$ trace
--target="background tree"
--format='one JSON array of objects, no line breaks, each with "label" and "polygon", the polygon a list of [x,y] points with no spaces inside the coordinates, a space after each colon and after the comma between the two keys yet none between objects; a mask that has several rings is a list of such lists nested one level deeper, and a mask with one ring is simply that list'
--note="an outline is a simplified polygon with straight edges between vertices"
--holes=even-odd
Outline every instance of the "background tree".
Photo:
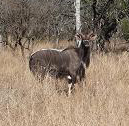
[{"label": "background tree", "polygon": [[[30,49],[32,44],[37,42],[33,40],[46,40],[52,42],[59,42],[59,40],[73,40],[74,36],[76,32],[76,19],[75,14],[76,10],[75,5],[75,0],[46,0],[0,0],[0,33],[2,37],[3,46],[7,46],[11,48],[15,51],[19,46],[24,57],[24,49]],[[97,40],[95,44],[93,43],[94,47],[103,51],[109,51],[107,45],[111,45],[111,39],[117,32],[119,38],[128,40],[128,30],[129,8],[129,4],[128,0],[81,0],[80,9],[81,30],[84,34],[92,30],[92,31],[96,32],[98,36]]]}]

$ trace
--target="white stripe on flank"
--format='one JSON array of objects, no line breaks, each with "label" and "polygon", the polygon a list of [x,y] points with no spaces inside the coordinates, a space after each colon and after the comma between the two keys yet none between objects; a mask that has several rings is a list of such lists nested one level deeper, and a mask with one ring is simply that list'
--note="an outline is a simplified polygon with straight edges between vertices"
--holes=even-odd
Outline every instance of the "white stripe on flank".
[{"label": "white stripe on flank", "polygon": [[59,49],[40,49],[43,50],[53,50],[61,52],[63,50]]},{"label": "white stripe on flank", "polygon": [[39,50],[31,54],[31,56],[37,52],[43,50],[54,50],[59,52],[63,51],[60,49],[43,49]]}]

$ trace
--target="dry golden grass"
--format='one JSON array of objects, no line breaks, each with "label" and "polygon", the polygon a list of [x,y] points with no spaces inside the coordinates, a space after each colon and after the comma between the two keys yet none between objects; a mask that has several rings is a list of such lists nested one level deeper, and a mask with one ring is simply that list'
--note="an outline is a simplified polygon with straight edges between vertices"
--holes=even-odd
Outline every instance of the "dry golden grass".
[{"label": "dry golden grass", "polygon": [[[86,79],[80,84],[83,84],[83,90],[76,85],[76,90],[74,95],[67,97],[63,92],[60,96],[55,89],[56,84],[60,85],[60,89],[63,89],[66,82],[62,81],[58,81],[48,78],[44,80],[43,84],[37,82],[32,75],[29,70],[28,63],[28,58],[25,63],[20,56],[14,56],[11,52],[6,50],[0,53],[0,126],[129,126],[129,54],[125,53],[118,55],[113,54],[103,55],[93,55],[91,58],[91,64],[89,68],[86,72]],[[44,48],[53,47],[53,45],[47,44],[42,46]],[[41,47],[40,45],[33,50],[36,50]]]}]

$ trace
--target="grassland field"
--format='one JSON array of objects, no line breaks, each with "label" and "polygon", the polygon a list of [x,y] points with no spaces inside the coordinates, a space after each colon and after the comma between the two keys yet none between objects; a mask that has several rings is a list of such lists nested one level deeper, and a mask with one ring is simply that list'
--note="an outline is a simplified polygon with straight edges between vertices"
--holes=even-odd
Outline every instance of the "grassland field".
[{"label": "grassland field", "polygon": [[[8,49],[0,52],[0,126],[129,126],[129,55],[126,51],[120,54],[112,54],[114,53],[106,54],[97,54],[91,55],[91,62],[90,66],[86,71],[86,78],[81,82],[82,88],[79,87],[79,82],[75,86],[75,93],[68,98],[63,91],[60,95],[55,88],[55,85],[59,84],[59,90],[63,90],[66,86],[67,83],[63,80],[57,80],[47,77],[45,79],[42,84],[37,81],[33,76],[29,70],[28,63],[29,59],[27,57],[24,61],[19,52],[15,55]],[[38,50],[42,48],[51,48],[55,47],[53,44],[47,43],[45,44],[40,44],[35,46],[34,51]],[[68,43],[63,42],[59,47],[67,47]],[[28,54],[26,51],[26,55]]]}]

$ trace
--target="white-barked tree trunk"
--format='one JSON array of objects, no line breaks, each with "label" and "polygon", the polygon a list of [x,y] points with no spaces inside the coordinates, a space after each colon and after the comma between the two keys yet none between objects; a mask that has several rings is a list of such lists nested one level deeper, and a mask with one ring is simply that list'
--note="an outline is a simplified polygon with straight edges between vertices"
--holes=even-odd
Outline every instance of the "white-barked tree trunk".
[{"label": "white-barked tree trunk", "polygon": [[[75,5],[76,11],[75,15],[76,19],[76,33],[81,32],[81,23],[80,14],[80,10],[81,0],[76,0]],[[79,48],[80,44],[80,39],[79,41],[76,37],[76,44]]]},{"label": "white-barked tree trunk", "polygon": [[82,32],[80,31],[81,29],[80,30],[81,25],[80,14],[80,0],[76,0],[75,9],[76,7],[76,15],[75,13],[76,19],[76,32]]}]

